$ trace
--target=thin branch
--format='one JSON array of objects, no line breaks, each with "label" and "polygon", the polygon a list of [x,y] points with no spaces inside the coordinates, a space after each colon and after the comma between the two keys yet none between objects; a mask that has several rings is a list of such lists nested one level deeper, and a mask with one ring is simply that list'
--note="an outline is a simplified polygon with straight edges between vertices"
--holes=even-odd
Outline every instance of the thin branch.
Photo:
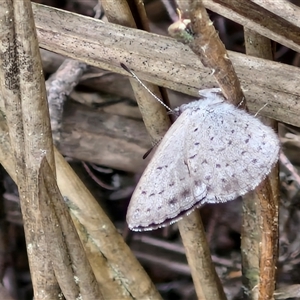
[{"label": "thin branch", "polygon": [[62,120],[64,108],[64,104],[70,94],[78,83],[84,71],[86,70],[87,66],[86,64],[75,60],[70,59],[66,59],[55,73],[50,76],[50,77],[46,82],[46,86],[48,97],[49,109],[53,139],[56,145],[59,143],[61,138],[61,132]]},{"label": "thin branch", "polygon": [[[234,68],[228,55],[224,45],[220,39],[216,30],[213,25],[212,21],[210,20],[205,8],[200,0],[194,1],[190,0],[190,18],[191,22],[190,27],[190,31],[186,30],[186,34],[190,36],[184,40],[188,45],[199,58],[204,66],[211,69],[211,74],[214,76],[227,100],[235,105],[239,105],[244,98],[239,81]],[[169,28],[169,34],[173,33],[174,29],[171,24]],[[180,30],[184,31],[184,27]]]},{"label": "thin branch", "polygon": [[43,223],[45,232],[48,239],[48,252],[51,258],[56,277],[58,280],[63,293],[66,299],[78,299],[82,296],[82,299],[100,300],[104,299],[101,293],[94,274],[85,253],[74,225],[72,221],[67,207],[64,202],[59,190],[51,169],[46,159],[43,159],[39,173],[40,201],[40,205],[43,218]]},{"label": "thin branch", "polygon": [[[244,284],[244,298],[249,297],[249,299],[272,299],[275,288],[275,279],[278,251],[278,209],[279,193],[278,163],[265,180],[259,186],[256,190],[244,196],[243,207],[244,214],[242,236],[242,251]],[[262,58],[271,59],[273,58],[271,42],[270,40],[247,28],[244,29],[246,52],[248,55],[257,56]],[[266,118],[262,118],[263,122],[271,126],[277,131],[277,122]]]},{"label": "thin branch", "polygon": [[[134,79],[130,77],[130,82],[134,92],[136,100],[138,104],[147,130],[154,144],[158,142],[168,129],[170,125],[170,120],[164,108],[158,102],[153,100],[152,96]],[[108,20],[110,22],[127,26],[127,27],[143,29],[149,31],[149,27],[147,17],[141,1],[132,2],[132,7],[130,8],[126,1],[120,2],[116,6],[116,3],[109,0],[101,1]],[[168,103],[167,96],[163,90],[153,84],[144,82],[148,89],[155,94],[158,98],[163,99]],[[119,63],[124,63],[130,67],[132,67],[125,60],[121,59]],[[134,15],[133,12],[137,12]]]},{"label": "thin branch", "polygon": [[282,165],[286,168],[291,175],[295,183],[299,190],[300,186],[300,176],[297,169],[294,167],[286,155],[282,152],[280,154],[280,161]]},{"label": "thin branch", "polygon": [[226,299],[222,285],[213,265],[209,248],[200,214],[198,209],[178,222],[178,226],[186,253],[198,299],[208,299],[222,300]]},{"label": "thin branch", "polygon": [[255,3],[260,6],[276,15],[285,20],[298,27],[300,27],[300,10],[299,6],[296,5],[289,1],[283,0],[276,0],[276,2],[271,0],[251,0],[251,2]]},{"label": "thin branch", "polygon": [[[205,7],[225,17],[246,27],[295,51],[300,53],[299,19],[300,13],[300,8],[295,6],[284,0],[275,1],[269,0],[256,0],[252,1],[246,0],[224,0],[220,1],[212,0],[203,0]],[[297,18],[297,22],[292,22],[290,21]],[[289,15],[292,10],[294,12]]]}]

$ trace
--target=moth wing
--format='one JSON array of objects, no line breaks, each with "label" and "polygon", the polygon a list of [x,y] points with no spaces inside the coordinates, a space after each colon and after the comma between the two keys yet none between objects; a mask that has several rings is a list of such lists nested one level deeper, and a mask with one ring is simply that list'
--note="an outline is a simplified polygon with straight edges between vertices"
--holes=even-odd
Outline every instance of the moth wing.
[{"label": "moth wing", "polygon": [[213,203],[229,201],[254,189],[265,177],[270,172],[272,167],[278,159],[280,147],[278,138],[274,131],[254,117],[230,104],[224,102],[201,110],[193,111],[189,118],[189,122],[190,126],[187,130],[190,134],[188,139],[186,140],[185,157],[192,177],[207,185],[207,196],[200,203]]},{"label": "moth wing", "polygon": [[202,184],[195,188],[191,181],[190,174],[183,156],[187,131],[186,112],[183,112],[170,128],[164,137],[147,167],[144,172],[132,196],[127,213],[127,222],[130,229],[135,230],[151,230],[171,224],[179,219],[194,208],[196,202],[205,197],[206,193],[206,186]]}]

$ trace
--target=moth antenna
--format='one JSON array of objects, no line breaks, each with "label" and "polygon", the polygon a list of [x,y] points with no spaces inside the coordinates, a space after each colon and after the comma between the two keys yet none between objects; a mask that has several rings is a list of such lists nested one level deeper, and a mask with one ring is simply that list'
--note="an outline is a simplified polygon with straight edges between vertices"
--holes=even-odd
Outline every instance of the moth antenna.
[{"label": "moth antenna", "polygon": [[259,113],[259,112],[265,108],[268,104],[269,103],[265,103],[255,114],[254,117],[256,117]]},{"label": "moth antenna", "polygon": [[155,144],[143,155],[143,159],[146,159],[155,147],[157,147],[159,143],[160,143],[162,139],[158,140],[160,141],[155,142]]},{"label": "moth antenna", "polygon": [[140,80],[137,75],[124,64],[122,63],[120,63],[121,67],[126,71],[132,75],[132,77],[136,79],[141,85],[143,87],[160,103],[169,111],[172,112],[174,111],[169,107],[159,98]]},{"label": "moth antenna", "polygon": [[243,97],[243,98],[237,106],[237,108],[238,108],[243,105],[244,101],[245,101],[245,97]]}]

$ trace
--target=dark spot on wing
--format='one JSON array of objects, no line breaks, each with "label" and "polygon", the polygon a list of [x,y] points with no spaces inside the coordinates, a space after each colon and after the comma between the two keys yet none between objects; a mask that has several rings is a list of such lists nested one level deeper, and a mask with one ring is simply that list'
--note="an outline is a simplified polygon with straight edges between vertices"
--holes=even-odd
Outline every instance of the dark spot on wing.
[{"label": "dark spot on wing", "polygon": [[249,139],[247,139],[246,138],[245,143],[248,143],[249,141]]},{"label": "dark spot on wing", "polygon": [[189,195],[190,197],[190,190],[183,190],[185,191],[181,192],[180,196],[184,198],[188,197]]},{"label": "dark spot on wing", "polygon": [[198,128],[196,128],[195,127],[194,132],[198,131]]},{"label": "dark spot on wing", "polygon": [[[166,218],[161,222],[155,222],[155,220],[152,220],[152,222],[145,226],[138,226],[134,227],[134,230],[138,230],[139,231],[147,229],[145,228],[152,229],[156,229],[170,224],[174,219],[175,218]],[[182,209],[178,215],[177,214],[176,219],[180,218],[193,211],[196,207],[200,207],[202,204],[202,202],[203,198],[199,199],[197,199],[197,200],[192,207],[188,207],[187,209]]]},{"label": "dark spot on wing", "polygon": [[232,141],[230,139],[228,142],[228,145],[231,145],[232,143]]},{"label": "dark spot on wing", "polygon": [[173,205],[177,203],[177,199],[175,198],[173,198],[169,200],[168,203],[168,204]]},{"label": "dark spot on wing", "polygon": [[158,170],[162,170],[164,168],[168,168],[168,165],[163,166],[157,167]]},{"label": "dark spot on wing", "polygon": [[221,165],[220,164],[216,164],[216,168],[221,168]]},{"label": "dark spot on wing", "polygon": [[208,164],[207,160],[205,159],[204,159],[201,164]]},{"label": "dark spot on wing", "polygon": [[172,182],[168,185],[171,187],[175,185],[174,184],[176,183]]},{"label": "dark spot on wing", "polygon": [[244,169],[243,170],[244,173],[248,173],[248,169],[246,168]]},{"label": "dark spot on wing", "polygon": [[160,206],[156,209],[161,210],[162,208],[162,206]]},{"label": "dark spot on wing", "polygon": [[146,191],[141,191],[143,192],[140,194],[145,195],[148,193]]},{"label": "dark spot on wing", "polygon": [[227,162],[225,166],[228,167],[229,165]]},{"label": "dark spot on wing", "polygon": [[242,155],[246,154],[248,152],[246,151],[242,151],[241,154]]},{"label": "dark spot on wing", "polygon": [[182,181],[186,178],[181,178],[178,180]]},{"label": "dark spot on wing", "polygon": [[149,208],[145,211],[148,213],[150,213],[151,209]]},{"label": "dark spot on wing", "polygon": [[225,178],[222,178],[221,180],[224,184],[227,180]]},{"label": "dark spot on wing", "polygon": [[210,140],[212,141],[214,138],[215,137],[211,137]]},{"label": "dark spot on wing", "polygon": [[222,152],[226,149],[225,148],[221,148],[217,151]]},{"label": "dark spot on wing", "polygon": [[189,157],[189,159],[192,159],[196,157],[198,155],[196,154],[194,155]]},{"label": "dark spot on wing", "polygon": [[152,193],[148,196],[151,197],[155,195],[155,193]]},{"label": "dark spot on wing", "polygon": [[254,163],[257,163],[257,159],[253,159],[252,162],[252,163],[256,164]]},{"label": "dark spot on wing", "polygon": [[199,144],[201,143],[197,142],[193,144],[196,146],[201,145]]},{"label": "dark spot on wing", "polygon": [[214,151],[214,148],[212,148],[208,149],[212,152]]},{"label": "dark spot on wing", "polygon": [[236,130],[231,130],[231,133],[234,133],[235,131]]},{"label": "dark spot on wing", "polygon": [[163,190],[158,193],[160,195],[165,191]]},{"label": "dark spot on wing", "polygon": [[202,184],[201,180],[195,180],[194,182],[195,186],[201,186]]},{"label": "dark spot on wing", "polygon": [[206,177],[205,175],[205,180],[208,181],[212,178],[210,177],[212,176],[208,175]]}]

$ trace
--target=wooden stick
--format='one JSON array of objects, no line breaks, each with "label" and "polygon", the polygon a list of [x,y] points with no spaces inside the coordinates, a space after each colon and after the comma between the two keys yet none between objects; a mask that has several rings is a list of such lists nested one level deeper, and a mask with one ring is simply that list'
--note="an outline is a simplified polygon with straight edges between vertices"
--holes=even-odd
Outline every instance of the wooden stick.
[{"label": "wooden stick", "polygon": [[54,274],[50,258],[47,254],[47,243],[43,228],[39,204],[38,170],[42,159],[46,157],[55,175],[54,155],[52,145],[52,137],[46,97],[46,92],[37,38],[34,23],[31,4],[30,0],[1,1],[0,19],[8,21],[2,23],[1,38],[0,79],[3,98],[2,103],[9,127],[9,135],[12,146],[15,166],[14,170],[16,174],[24,225],[28,256],[35,299],[56,299],[61,292]]},{"label": "wooden stick", "polygon": [[[44,48],[85,62],[90,65],[127,75],[125,71],[120,67],[120,62],[126,63],[141,79],[151,82],[197,97],[199,88],[207,88],[216,87],[216,82],[209,68],[205,68],[188,47],[172,39],[112,24],[107,24],[97,20],[43,6],[39,6],[33,3],[40,46]],[[249,110],[256,112],[268,101],[269,105],[260,113],[270,117],[300,127],[300,120],[297,113],[300,109],[300,86],[295,78],[300,77],[300,72],[298,68],[236,53],[229,52],[229,56],[242,84]],[[152,51],[154,43],[157,51]],[[62,24],[61,19],[69,21]],[[87,28],[94,28],[88,31]]]},{"label": "wooden stick", "polygon": [[[278,254],[278,226],[279,184],[279,167],[277,163],[266,179],[252,192],[244,196],[243,207],[244,214],[242,236],[242,254],[243,264],[244,298],[255,299],[273,299],[273,295],[275,288],[276,269]],[[270,40],[247,28],[244,28],[246,54],[264,58],[272,60],[273,56],[272,48]],[[277,122],[263,117],[262,121],[277,131]]]}]

